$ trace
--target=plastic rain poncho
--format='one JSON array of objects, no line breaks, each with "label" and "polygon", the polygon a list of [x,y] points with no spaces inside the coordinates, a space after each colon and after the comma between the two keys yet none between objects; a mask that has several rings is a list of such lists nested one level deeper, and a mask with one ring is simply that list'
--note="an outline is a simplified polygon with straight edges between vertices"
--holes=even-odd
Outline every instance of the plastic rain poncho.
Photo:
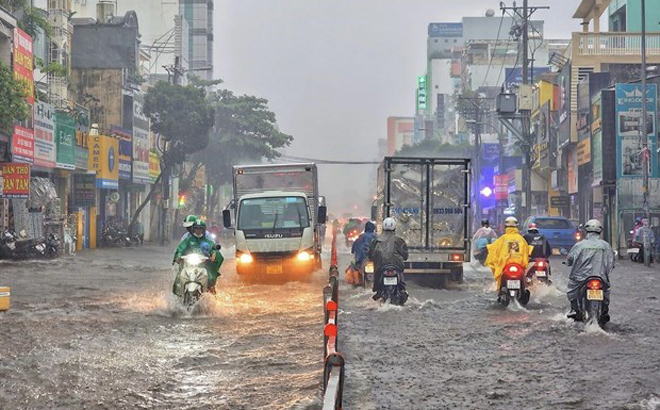
[{"label": "plastic rain poncho", "polygon": [[488,254],[485,265],[491,268],[497,285],[496,289],[500,290],[500,282],[503,271],[505,267],[508,263],[516,263],[522,265],[525,269],[529,263],[529,257],[532,253],[533,247],[528,244],[519,232],[517,228],[511,227],[507,227],[504,235],[497,239],[493,244],[487,245]]},{"label": "plastic rain poncho", "polygon": [[605,299],[609,302],[609,294],[610,282],[609,275],[614,267],[615,259],[615,255],[613,250],[609,243],[601,239],[599,234],[595,233],[588,233],[585,239],[573,246],[567,257],[567,264],[572,267],[569,277],[568,291],[567,294],[569,300],[574,300],[578,298],[581,284],[588,278],[593,276],[598,277],[604,280],[607,287],[605,290]]},{"label": "plastic rain poncho", "polygon": [[497,234],[492,228],[488,227],[482,227],[476,231],[472,239],[472,241],[474,248],[473,252],[475,255],[479,253],[480,250],[484,248],[489,244],[493,243],[497,238]]}]

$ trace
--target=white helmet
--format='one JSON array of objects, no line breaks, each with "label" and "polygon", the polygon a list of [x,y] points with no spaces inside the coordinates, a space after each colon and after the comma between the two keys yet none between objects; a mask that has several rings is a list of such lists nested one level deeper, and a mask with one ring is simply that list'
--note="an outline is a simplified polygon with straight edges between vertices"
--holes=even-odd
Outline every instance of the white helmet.
[{"label": "white helmet", "polygon": [[383,222],[383,230],[386,231],[395,231],[396,227],[396,222],[394,218],[390,217],[387,217]]},{"label": "white helmet", "polygon": [[518,221],[515,217],[511,216],[505,219],[505,227],[517,227],[518,223]]},{"label": "white helmet", "polygon": [[590,219],[585,225],[585,231],[588,232],[592,232],[600,234],[602,232],[603,228],[601,222],[596,219]]}]

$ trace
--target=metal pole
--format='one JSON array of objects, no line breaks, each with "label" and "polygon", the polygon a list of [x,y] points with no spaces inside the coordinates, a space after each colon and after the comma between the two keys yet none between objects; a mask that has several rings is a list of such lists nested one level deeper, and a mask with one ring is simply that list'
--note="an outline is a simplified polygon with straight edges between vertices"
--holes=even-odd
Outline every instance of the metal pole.
[{"label": "metal pole", "polygon": [[[525,213],[522,215],[525,220],[531,213],[531,190],[531,182],[532,174],[530,152],[531,154],[530,127],[530,112],[524,111],[521,121],[524,140],[524,159],[525,163],[523,166],[523,187],[525,198]],[[522,68],[523,84],[529,85],[529,38],[528,33],[529,15],[528,0],[523,0],[523,25],[522,42],[523,64]]]},{"label": "metal pole", "polygon": [[475,134],[476,149],[477,149],[475,160],[476,192],[476,205],[475,203],[476,217],[473,226],[478,227],[482,216],[482,212],[480,200],[481,200],[480,186],[481,178],[481,165],[480,161],[481,153],[481,127],[480,123],[481,119],[481,100],[477,100],[477,104],[478,104],[476,113]]},{"label": "metal pole", "polygon": [[[647,64],[646,59],[646,32],[645,9],[645,0],[641,0],[641,17],[642,21],[641,32],[641,42],[642,64],[641,70],[642,80],[641,78],[643,99],[642,102],[642,112],[640,136],[642,143],[643,167],[643,204],[645,217],[650,224],[650,212],[648,200],[649,180],[649,164],[650,156],[648,144],[647,119],[647,81],[646,68]],[[644,253],[644,262],[645,266],[650,266],[651,253],[649,239],[648,235],[645,234],[643,239]]]}]

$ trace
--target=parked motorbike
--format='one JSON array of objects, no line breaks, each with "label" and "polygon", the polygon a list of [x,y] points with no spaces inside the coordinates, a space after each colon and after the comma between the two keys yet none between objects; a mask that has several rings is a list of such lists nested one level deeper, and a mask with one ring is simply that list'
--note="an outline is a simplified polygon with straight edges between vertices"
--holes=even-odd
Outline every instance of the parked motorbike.
[{"label": "parked motorbike", "polygon": [[131,239],[129,235],[127,230],[123,228],[111,225],[105,225],[102,230],[102,236],[101,241],[102,245],[106,247],[115,246],[131,246]]},{"label": "parked motorbike", "polygon": [[579,321],[589,324],[597,324],[602,327],[610,320],[608,312],[608,308],[605,304],[604,299],[606,284],[600,277],[594,276],[588,278],[581,284],[578,301],[578,309],[573,319]]},{"label": "parked motorbike", "polygon": [[2,234],[2,236],[0,239],[0,259],[13,259],[15,254],[16,246],[16,242],[17,238],[15,232],[8,229],[5,229]]},{"label": "parked motorbike", "polygon": [[498,297],[498,302],[504,306],[508,306],[512,300],[516,300],[523,306],[527,305],[530,298],[530,293],[527,287],[527,282],[525,279],[525,269],[522,265],[515,263],[510,263],[505,266],[501,279]]},{"label": "parked motorbike", "polygon": [[0,258],[17,260],[36,259],[54,259],[60,255],[61,242],[58,235],[52,233],[47,235],[46,238],[28,239],[24,231],[19,234],[11,230],[5,230],[0,241]]},{"label": "parked motorbike", "polygon": [[527,273],[527,280],[528,284],[532,284],[535,280],[542,283],[551,284],[552,282],[550,278],[551,272],[550,264],[548,259],[542,258],[536,258],[533,262]]},{"label": "parked motorbike", "polygon": [[407,300],[409,296],[406,290],[405,284],[403,280],[403,275],[394,265],[387,265],[382,268],[381,281],[381,290],[379,294],[377,294],[377,299],[379,298],[384,302],[390,301],[391,304],[396,305],[403,306]]},{"label": "parked motorbike", "polygon": [[179,288],[175,288],[175,292],[179,297],[182,305],[190,309],[194,306],[208,289],[208,274],[204,264],[209,258],[206,256],[196,253],[192,253],[181,257],[182,260],[179,266],[178,279],[177,283]]}]

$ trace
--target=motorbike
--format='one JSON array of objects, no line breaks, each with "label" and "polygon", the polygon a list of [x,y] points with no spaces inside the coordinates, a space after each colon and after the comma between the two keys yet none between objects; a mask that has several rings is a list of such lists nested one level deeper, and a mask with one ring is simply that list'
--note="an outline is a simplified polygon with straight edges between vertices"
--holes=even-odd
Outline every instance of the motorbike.
[{"label": "motorbike", "polygon": [[360,232],[356,229],[351,229],[346,235],[346,246],[350,248],[354,242],[359,238]]},{"label": "motorbike", "polygon": [[102,230],[102,236],[101,241],[103,246],[131,246],[131,239],[126,229],[109,225],[105,225]]},{"label": "motorbike", "polygon": [[47,259],[53,259],[58,257],[60,253],[61,240],[57,234],[51,233],[47,237],[44,246],[43,257]]},{"label": "motorbike", "polygon": [[399,269],[392,265],[387,265],[382,268],[381,281],[381,291],[378,295],[383,302],[387,302],[389,300],[391,304],[396,305],[403,306],[407,300],[409,296],[405,289],[405,284],[403,280],[403,274],[399,270]]},{"label": "motorbike", "polygon": [[13,259],[15,254],[17,237],[15,233],[9,229],[5,229],[2,234],[2,236],[0,239],[0,259]]},{"label": "motorbike", "polygon": [[510,263],[506,265],[502,274],[498,296],[498,302],[506,308],[512,300],[516,300],[523,306],[528,304],[530,297],[530,293],[527,287],[527,281],[525,278],[525,269],[522,265],[515,263]]},{"label": "motorbike", "polygon": [[210,258],[198,253],[190,253],[181,257],[182,260],[179,267],[178,278],[179,289],[175,289],[175,293],[179,295],[181,303],[186,307],[190,308],[194,306],[208,289],[208,274],[204,264]]},{"label": "motorbike", "polygon": [[373,261],[367,260],[361,265],[361,281],[364,288],[370,287],[373,285],[375,272],[375,267]]},{"label": "motorbike", "polygon": [[604,302],[604,296],[606,285],[602,278],[596,276],[592,276],[583,281],[580,287],[579,293],[577,314],[572,318],[576,321],[580,321],[589,324],[597,324],[602,327],[610,320],[607,307]]},{"label": "motorbike", "polygon": [[527,280],[528,284],[532,284],[534,280],[547,284],[551,284],[552,282],[550,278],[551,272],[549,260],[544,258],[536,258],[533,262],[527,273]]}]

